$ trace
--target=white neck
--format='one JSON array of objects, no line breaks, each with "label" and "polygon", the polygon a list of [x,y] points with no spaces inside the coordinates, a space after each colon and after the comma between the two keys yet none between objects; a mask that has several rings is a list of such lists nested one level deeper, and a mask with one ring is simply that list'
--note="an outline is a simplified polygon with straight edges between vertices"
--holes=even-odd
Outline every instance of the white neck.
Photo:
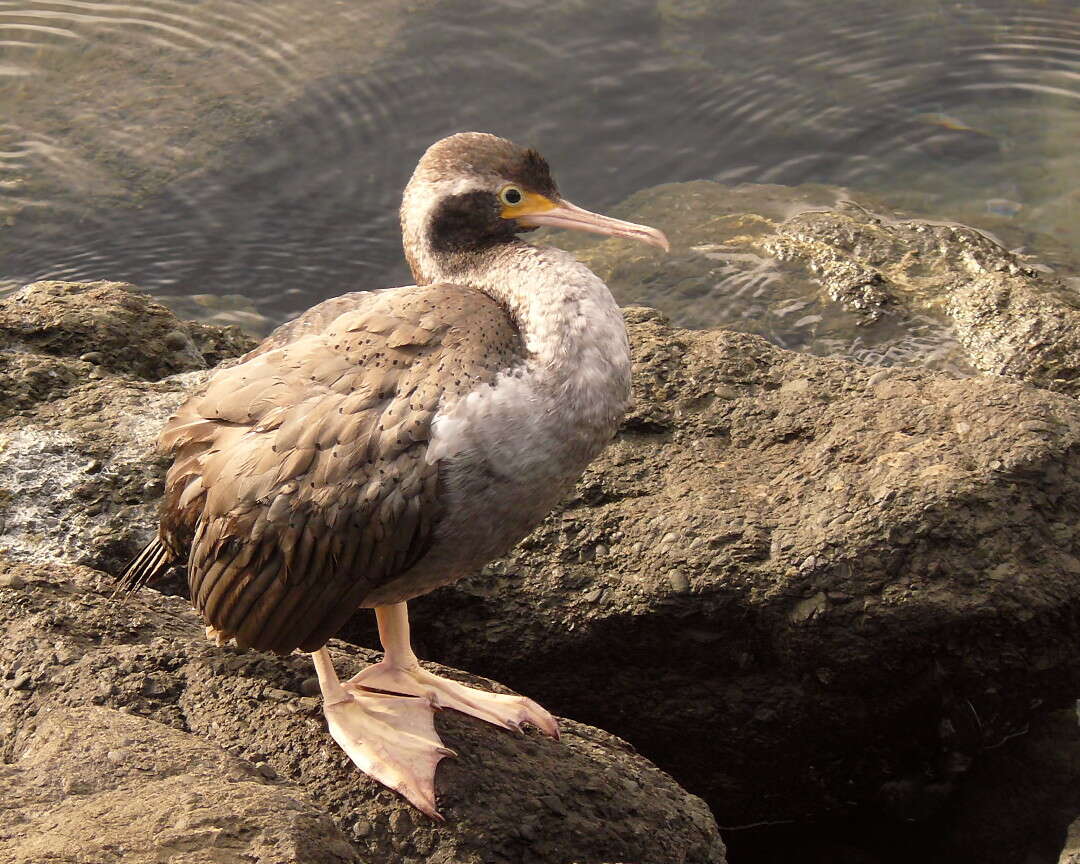
[{"label": "white neck", "polygon": [[613,433],[628,405],[630,392],[630,354],[623,316],[605,283],[564,250],[517,241],[476,257],[474,266],[451,274],[434,273],[435,279],[464,284],[483,291],[506,307],[519,329],[528,354],[527,365],[541,383],[577,423]]}]

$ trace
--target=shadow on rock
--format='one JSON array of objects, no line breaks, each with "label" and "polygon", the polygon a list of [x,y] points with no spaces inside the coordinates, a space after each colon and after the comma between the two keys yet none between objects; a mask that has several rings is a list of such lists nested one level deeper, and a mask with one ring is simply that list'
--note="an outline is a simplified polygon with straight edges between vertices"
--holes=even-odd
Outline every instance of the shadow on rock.
[{"label": "shadow on rock", "polygon": [[[495,676],[565,712],[621,733],[710,801],[722,825],[810,818],[859,806],[902,821],[927,819],[944,808],[973,758],[1024,726],[1038,707],[1060,703],[1080,687],[1080,568],[1076,532],[1080,475],[1080,406],[1066,397],[997,377],[959,379],[919,370],[875,370],[780,351],[751,336],[672,330],[653,312],[629,310],[637,407],[617,441],[591,467],[571,498],[507,558],[482,573],[413,602],[416,640],[429,655]],[[353,638],[370,638],[366,616],[357,616]]]}]

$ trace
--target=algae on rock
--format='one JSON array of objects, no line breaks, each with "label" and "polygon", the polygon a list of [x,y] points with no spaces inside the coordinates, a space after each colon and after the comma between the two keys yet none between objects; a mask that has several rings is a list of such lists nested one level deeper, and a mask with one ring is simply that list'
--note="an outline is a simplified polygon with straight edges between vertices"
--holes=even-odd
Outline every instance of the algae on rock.
[{"label": "algae on rock", "polygon": [[116,569],[147,541],[153,531],[166,465],[154,445],[163,423],[214,365],[248,351],[256,343],[235,327],[223,328],[180,320],[167,309],[124,283],[41,282],[29,285],[0,302],[0,553],[32,561],[68,560]]}]

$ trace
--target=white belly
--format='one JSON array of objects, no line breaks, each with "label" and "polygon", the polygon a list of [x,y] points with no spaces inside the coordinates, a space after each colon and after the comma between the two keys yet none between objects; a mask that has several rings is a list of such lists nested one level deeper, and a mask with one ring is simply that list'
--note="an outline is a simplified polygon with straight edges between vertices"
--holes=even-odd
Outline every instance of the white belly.
[{"label": "white belly", "polygon": [[528,373],[503,378],[495,385],[470,394],[437,418],[428,457],[441,464],[440,520],[431,550],[416,566],[365,600],[365,605],[399,602],[450,583],[502,555],[528,534],[570,490],[584,469],[613,436],[625,407],[625,397],[616,401],[600,423],[594,419],[585,423],[569,399],[557,397]]}]

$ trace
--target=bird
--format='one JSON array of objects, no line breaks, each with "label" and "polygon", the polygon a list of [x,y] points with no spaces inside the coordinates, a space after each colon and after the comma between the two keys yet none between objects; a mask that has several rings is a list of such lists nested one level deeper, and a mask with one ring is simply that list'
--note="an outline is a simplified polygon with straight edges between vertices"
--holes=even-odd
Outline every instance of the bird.
[{"label": "bird", "polygon": [[[561,197],[546,160],[536,151],[489,133],[463,132],[441,139],[425,150],[404,190],[400,212],[403,246],[415,285],[347,293],[324,301],[275,330],[236,364],[214,371],[203,391],[191,396],[163,428],[158,445],[170,457],[157,534],[121,575],[118,591],[135,591],[185,559],[191,602],[217,643],[285,654],[298,650],[312,654],[329,732],[357,767],[438,821],[434,769],[450,754],[434,729],[434,711],[450,708],[514,731],[526,723],[557,739],[555,717],[528,697],[487,692],[438,676],[421,666],[411,646],[407,601],[472,573],[507,552],[546,516],[614,436],[632,396],[630,346],[621,312],[605,283],[566,251],[529,242],[521,235],[544,226],[632,239],[670,250],[663,231],[584,210]],[[384,658],[345,682],[338,678],[325,644],[361,607],[374,609]]]}]

